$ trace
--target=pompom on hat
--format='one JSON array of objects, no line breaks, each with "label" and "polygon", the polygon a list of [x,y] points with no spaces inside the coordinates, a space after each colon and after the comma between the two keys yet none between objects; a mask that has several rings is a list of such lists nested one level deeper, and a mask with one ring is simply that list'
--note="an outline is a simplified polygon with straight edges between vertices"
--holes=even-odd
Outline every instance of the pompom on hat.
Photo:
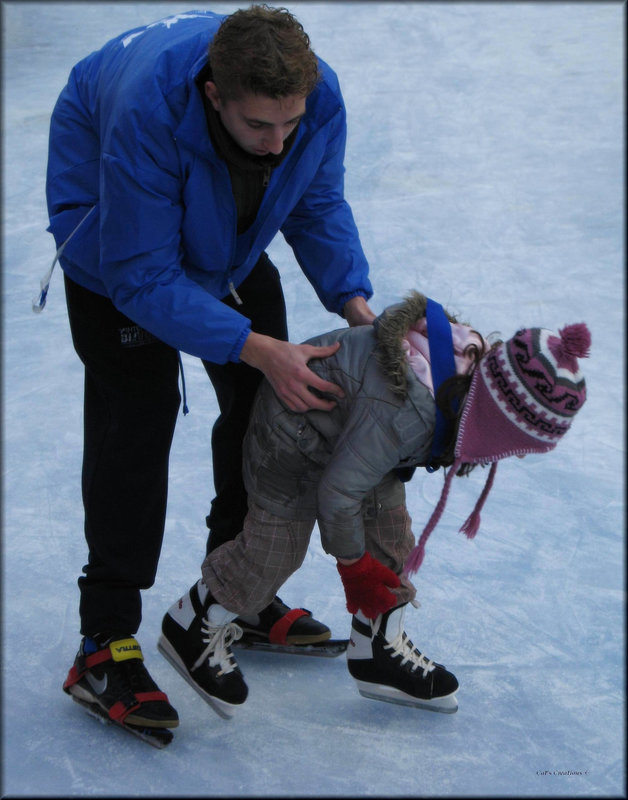
[{"label": "pompom on hat", "polygon": [[475,370],[462,412],[454,453],[455,459],[446,476],[440,499],[417,544],[406,561],[405,571],[409,574],[417,571],[423,561],[427,539],[437,524],[444,509],[453,477],[463,464],[491,464],[485,487],[472,513],[460,529],[469,538],[474,538],[479,528],[481,510],[492,486],[498,461],[509,456],[548,452],[553,449],[569,428],[574,416],[586,401],[586,386],[577,359],[590,356],[591,336],[586,324],[579,323],[566,326],[556,334],[545,329],[535,328],[519,330],[510,340],[498,344],[482,357]]}]

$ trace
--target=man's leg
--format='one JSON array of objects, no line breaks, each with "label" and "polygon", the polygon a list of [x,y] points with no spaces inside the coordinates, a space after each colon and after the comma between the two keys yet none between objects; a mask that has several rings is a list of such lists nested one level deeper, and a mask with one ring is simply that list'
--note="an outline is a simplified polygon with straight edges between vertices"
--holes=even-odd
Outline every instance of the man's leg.
[{"label": "man's leg", "polygon": [[66,297],[74,347],[85,366],[84,439],[82,482],[88,561],[78,582],[80,590],[81,645],[63,686],[64,691],[93,712],[160,747],[172,740],[171,728],[178,726],[178,714],[147,671],[140,646],[133,636],[141,622],[141,590],[150,587],[154,581],[163,535],[166,507],[169,452],[179,406],[177,353],[119,313],[108,299],[83,288],[66,278]]},{"label": "man's leg", "polygon": [[[210,552],[224,542],[232,540],[242,529],[247,510],[246,493],[242,478],[242,444],[248,425],[252,404],[258,387],[263,377],[262,372],[243,363],[229,363],[222,365],[203,362],[216,392],[220,413],[212,432],[213,475],[216,495],[206,521],[210,532],[206,552]],[[285,303],[278,270],[264,253],[248,277],[237,289],[243,305],[237,305],[231,295],[223,301],[251,320],[253,331],[283,340],[288,340]]]},{"label": "man's leg", "polygon": [[[253,400],[263,376],[261,372],[243,363],[219,365],[203,362],[215,389],[220,409],[220,415],[212,431],[213,472],[216,495],[206,522],[210,531],[206,551],[207,555],[226,542],[231,542],[243,528],[248,508],[247,496],[242,477],[242,444],[249,422]],[[252,330],[282,340],[288,340],[285,303],[278,270],[264,253],[251,273],[237,290],[243,305],[237,305],[231,296],[223,301],[251,320]],[[236,620],[244,629],[246,637],[267,640],[278,624],[295,615],[277,596],[260,614]],[[308,614],[295,619],[285,634],[284,640],[323,641],[330,637],[329,628]]]},{"label": "man's leg", "polygon": [[132,634],[137,631],[141,618],[141,590],[153,585],[162,542],[166,509],[169,453],[179,408],[178,359],[176,351],[153,337],[115,309],[108,299],[85,289],[66,278],[68,310],[74,346],[85,366],[84,441],[82,488],[85,513],[85,535],[89,552],[88,561],[79,580],[81,631],[85,636],[103,632]]}]

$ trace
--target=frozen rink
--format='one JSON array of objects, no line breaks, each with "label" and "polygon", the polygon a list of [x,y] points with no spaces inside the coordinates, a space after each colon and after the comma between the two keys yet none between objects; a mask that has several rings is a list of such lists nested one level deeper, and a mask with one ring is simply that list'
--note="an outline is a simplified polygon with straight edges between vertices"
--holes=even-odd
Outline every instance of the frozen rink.
[{"label": "frozen rink", "polygon": [[[379,797],[625,797],[625,614],[624,107],[624,3],[287,2],[303,24],[317,52],[337,70],[348,110],[347,191],[371,266],[375,312],[417,287],[486,333],[497,330],[507,339],[521,326],[557,327],[586,320],[592,332],[592,358],[583,361],[589,398],[564,442],[551,454],[501,463],[474,542],[457,533],[485,482],[482,470],[454,483],[446,512],[431,538],[417,584],[421,609],[407,611],[406,630],[419,648],[454,671],[460,683],[458,714],[442,715],[363,699],[352,684],[343,659],[316,659],[237,652],[251,697],[231,722],[224,722],[205,704],[155,650],[161,619],[168,606],[198,578],[206,534],[204,519],[213,495],[209,437],[217,406],[201,363],[184,356],[189,415],[180,419],[173,448],[167,530],[156,585],[144,595],[144,619],[138,635],[152,675],[180,713],[181,724],[169,749],[160,752],[89,717],[60,690],[79,643],[77,578],[85,559],[80,498],[82,371],[69,337],[60,271],[55,274],[44,314],[33,315],[30,303],[55,252],[47,224],[44,190],[49,114],[74,62],[126,29],[195,7],[230,13],[237,4],[2,2],[3,110],[3,414],[2,796]],[[349,618],[333,560],[323,552],[315,532],[305,564],[281,591],[284,601],[311,609],[338,636],[348,635]],[[344,324],[323,309],[280,238],[268,251],[282,272],[293,342]],[[408,486],[408,506],[418,534],[440,493],[443,474],[420,471]]]}]

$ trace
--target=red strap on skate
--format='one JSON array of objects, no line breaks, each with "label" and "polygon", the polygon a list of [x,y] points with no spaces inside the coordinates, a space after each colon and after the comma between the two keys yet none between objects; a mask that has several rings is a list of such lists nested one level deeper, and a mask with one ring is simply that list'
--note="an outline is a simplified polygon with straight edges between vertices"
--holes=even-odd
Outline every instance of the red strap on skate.
[{"label": "red strap on skate", "polygon": [[129,714],[139,708],[140,703],[136,703],[129,707],[125,706],[121,701],[116,701],[109,709],[107,713],[112,720],[121,724]]},{"label": "red strap on skate", "polygon": [[107,712],[112,720],[122,723],[129,714],[137,710],[144,702],[159,701],[169,702],[167,695],[160,691],[153,691],[151,692],[136,693],[135,697],[136,703],[128,707],[124,705],[121,701],[116,702]]},{"label": "red strap on skate", "polygon": [[[107,713],[112,720],[122,723],[128,715],[139,708],[144,703],[154,701],[161,701],[169,703],[169,699],[165,693],[159,690],[155,690],[148,692],[139,692],[134,695],[135,702],[131,706],[126,706],[122,701],[118,701],[111,706]],[[83,662],[81,671],[77,670],[76,665],[72,666],[64,683],[62,688],[66,689],[79,681],[82,676],[87,670],[96,665],[112,659],[110,648],[107,647],[86,656]]]},{"label": "red strap on skate", "polygon": [[287,635],[293,623],[300,617],[309,615],[309,613],[303,609],[297,608],[289,611],[270,628],[269,635],[269,641],[274,644],[279,644],[283,645],[287,644]]},{"label": "red strap on skate", "polygon": [[66,689],[78,682],[85,672],[92,667],[103,662],[111,659],[111,653],[109,648],[101,649],[85,657],[80,673],[77,669],[75,664],[72,666],[64,683],[62,688]]}]

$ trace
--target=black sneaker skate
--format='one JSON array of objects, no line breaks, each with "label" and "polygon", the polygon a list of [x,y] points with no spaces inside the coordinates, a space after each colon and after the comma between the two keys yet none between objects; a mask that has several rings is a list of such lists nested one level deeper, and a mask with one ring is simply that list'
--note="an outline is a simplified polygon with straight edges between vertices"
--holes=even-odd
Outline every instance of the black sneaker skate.
[{"label": "black sneaker skate", "polygon": [[290,652],[296,652],[301,647],[321,644],[330,640],[331,632],[327,626],[313,618],[312,614],[309,610],[301,608],[290,609],[278,596],[258,614],[251,617],[238,617],[235,621],[242,630],[243,634],[238,646],[255,647],[262,645],[259,649],[283,649]]},{"label": "black sneaker skate", "polygon": [[367,619],[360,614],[353,616],[350,644],[346,654],[349,672],[356,681],[360,694],[368,698],[447,713],[454,713],[458,706],[455,693],[459,687],[457,679],[441,665],[429,660],[416,649],[404,631],[403,620],[405,606],[399,606],[378,617],[373,621]]},{"label": "black sneaker skate", "polygon": [[99,636],[94,638],[84,637],[74,663],[63,685],[64,691],[94,715],[118,724],[160,748],[172,740],[172,733],[167,729],[176,727],[179,723],[177,712],[170,704],[167,695],[159,689],[144,666],[141,648],[135,638],[115,636],[107,637]]},{"label": "black sneaker skate", "polygon": [[241,636],[241,629],[233,622],[235,615],[216,603],[203,582],[199,580],[190,590],[171,606],[162,621],[162,634],[158,641],[158,648],[161,653],[212,708],[225,719],[231,718],[236,707],[246,701],[248,688],[231,650],[230,645]]}]

